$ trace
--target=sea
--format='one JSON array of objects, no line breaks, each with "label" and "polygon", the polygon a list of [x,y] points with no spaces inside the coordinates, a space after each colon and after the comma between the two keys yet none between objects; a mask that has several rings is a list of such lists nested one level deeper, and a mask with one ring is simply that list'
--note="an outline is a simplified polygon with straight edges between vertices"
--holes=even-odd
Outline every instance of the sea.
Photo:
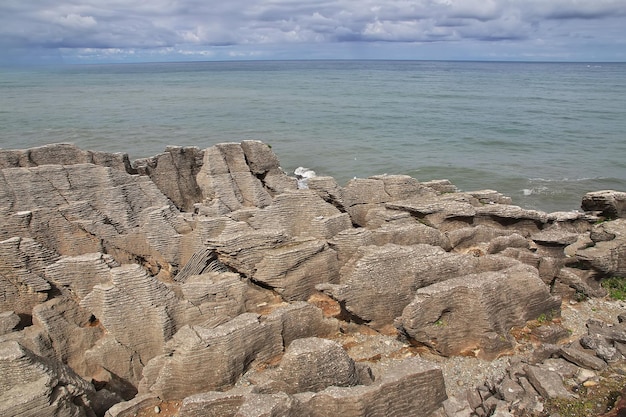
[{"label": "sea", "polygon": [[53,68],[0,69],[0,149],[21,149],[59,142],[73,143],[84,149],[128,153],[132,160],[162,153],[168,145],[208,147],[218,143],[255,139],[268,143],[280,159],[282,168],[289,173],[302,166],[345,184],[351,179],[383,174],[407,174],[421,181],[448,179],[462,191],[493,189],[511,197],[515,205],[549,212],[578,210],[584,193],[607,188],[626,192],[626,63],[555,63],[411,61],[338,61],[261,61],[157,63],[58,66]]}]

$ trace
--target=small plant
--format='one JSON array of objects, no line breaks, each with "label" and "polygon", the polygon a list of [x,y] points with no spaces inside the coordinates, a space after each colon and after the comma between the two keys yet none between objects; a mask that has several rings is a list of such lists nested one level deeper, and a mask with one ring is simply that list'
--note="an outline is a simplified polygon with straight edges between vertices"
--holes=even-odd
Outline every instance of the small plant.
[{"label": "small plant", "polygon": [[587,293],[586,295],[583,291],[577,290],[574,296],[575,301],[580,302],[587,300],[588,298]]},{"label": "small plant", "polygon": [[441,319],[438,319],[440,320],[435,321],[434,325],[440,327],[445,326],[445,322]]},{"label": "small plant", "polygon": [[616,277],[618,276],[608,278],[602,281],[602,286],[609,292],[609,296],[613,299],[618,300],[626,300],[626,277]]},{"label": "small plant", "polygon": [[544,313],[541,314],[541,315],[537,317],[536,321],[541,324],[544,324],[548,322],[549,320],[548,316]]}]

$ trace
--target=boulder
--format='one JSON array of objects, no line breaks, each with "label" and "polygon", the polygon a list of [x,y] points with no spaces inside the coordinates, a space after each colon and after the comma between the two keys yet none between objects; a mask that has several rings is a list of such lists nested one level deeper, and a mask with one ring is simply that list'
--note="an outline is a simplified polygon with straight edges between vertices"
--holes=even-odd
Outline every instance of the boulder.
[{"label": "boulder", "polygon": [[74,373],[70,368],[60,363],[43,358],[25,348],[15,341],[0,342],[0,373],[2,377],[0,381],[0,416],[95,416],[90,406],[91,400],[95,395],[94,387]]},{"label": "boulder", "polygon": [[432,348],[444,355],[475,354],[482,357],[491,358],[512,346],[508,333],[512,326],[522,325],[527,321],[536,318],[542,314],[553,315],[560,311],[560,299],[550,295],[548,287],[542,282],[534,268],[523,265],[516,265],[500,271],[469,274],[453,278],[418,289],[414,299],[404,310],[401,316],[397,319],[396,324],[400,331],[416,341]]},{"label": "boulder", "polygon": [[15,330],[15,329],[20,323],[20,317],[12,311],[5,311],[0,313],[0,336],[10,333]]},{"label": "boulder", "polygon": [[[267,395],[251,393],[245,396],[244,402],[237,411],[234,417],[297,417],[296,413],[292,411],[294,401],[292,397],[284,393],[271,394]],[[183,414],[179,417],[185,417]]]},{"label": "boulder", "polygon": [[33,325],[41,329],[40,343],[49,348],[49,352],[35,352],[41,355],[54,359],[69,366],[78,374],[87,378],[95,371],[85,364],[84,354],[86,350],[90,349],[103,334],[103,330],[93,316],[87,311],[79,306],[77,302],[70,298],[64,297],[57,297],[36,306],[33,310]]},{"label": "boulder", "polygon": [[482,224],[494,227],[507,228],[511,228],[525,237],[535,233],[539,232],[548,221],[548,215],[540,211],[524,209],[517,206],[506,204],[498,204],[497,203],[483,205],[476,207],[475,225]]},{"label": "boulder", "polygon": [[580,349],[574,347],[566,346],[562,346],[559,351],[559,354],[565,359],[583,368],[594,370],[604,370],[607,366],[606,362],[592,354],[587,353]]},{"label": "boulder", "polygon": [[[453,193],[440,196],[428,196],[424,197],[420,196],[392,202],[386,204],[387,208],[392,209],[406,211],[430,225],[446,231],[466,226],[468,222],[477,213],[472,203],[474,199],[470,196],[462,193]],[[456,220],[460,220],[459,225],[454,224]],[[452,226],[445,226],[444,223],[451,223]]]},{"label": "boulder", "polygon": [[342,212],[346,212],[345,204],[343,198],[343,190],[337,183],[333,177],[321,176],[316,176],[308,179],[307,184],[309,189],[313,191],[325,201],[338,208]]},{"label": "boulder", "polygon": [[286,245],[265,251],[262,259],[256,266],[256,270],[250,278],[255,282],[259,282],[266,286],[273,288],[286,301],[307,300],[315,291],[315,285],[323,283],[335,283],[339,280],[337,257],[336,253],[323,241],[312,239],[295,240]]},{"label": "boulder", "polygon": [[352,226],[350,219],[346,214],[342,213],[334,206],[326,202],[315,193],[306,189],[282,193],[275,197],[270,205],[263,210],[258,211],[250,221],[251,226],[256,229],[266,229],[283,230],[288,236],[310,236],[320,238],[330,238],[335,234]]},{"label": "boulder", "polygon": [[289,243],[291,239],[283,230],[271,229],[266,229],[256,230],[243,221],[230,221],[220,227],[218,236],[213,238],[208,238],[206,242],[206,247],[211,250],[215,251],[218,260],[232,270],[237,272],[247,277],[252,276],[256,270],[256,266],[263,258],[266,252]]},{"label": "boulder", "polygon": [[218,215],[227,213],[248,207],[256,207],[260,208],[268,206],[272,199],[260,178],[261,174],[253,173],[247,163],[245,153],[240,143],[224,143],[215,145],[205,150],[203,163],[196,180],[202,194],[204,205],[210,207],[213,214]]},{"label": "boulder", "polygon": [[119,263],[141,260],[158,272],[162,269],[166,271],[180,263],[181,234],[189,233],[191,228],[169,201],[148,177],[130,175],[125,172],[91,164],[64,165],[45,165],[28,168],[6,168],[0,178],[0,194],[11,207],[0,219],[0,230],[13,234],[5,238],[18,236],[23,238],[30,237],[57,254],[71,256],[100,252],[111,254]]},{"label": "boulder", "polygon": [[330,340],[313,337],[294,340],[288,347],[277,368],[267,371],[264,377],[269,379],[256,388],[259,393],[272,393],[285,392],[289,394],[294,394],[300,392],[318,392],[330,386],[348,387],[357,385],[359,381],[356,365],[339,343]]},{"label": "boulder", "polygon": [[284,347],[288,347],[293,341],[301,338],[314,337],[328,337],[337,334],[339,330],[339,326],[337,320],[324,317],[323,311],[319,308],[306,302],[300,301],[298,302],[293,302],[275,309],[265,319],[265,323],[271,324],[271,328],[279,331],[282,341]]},{"label": "boulder", "polygon": [[56,261],[45,268],[45,278],[57,288],[61,290],[68,290],[70,295],[80,301],[90,293],[95,285],[107,283],[109,281],[111,268],[119,266],[112,256],[98,252],[74,256],[65,256]]},{"label": "boulder", "polygon": [[[595,228],[596,232],[591,235],[597,239],[592,246],[580,249],[576,253],[576,257],[580,261],[591,266],[595,270],[599,271],[606,275],[613,276],[626,276],[626,219],[617,219],[619,220],[610,221],[603,223]],[[602,234],[596,230],[601,227]]]},{"label": "boulder", "polygon": [[0,311],[13,311],[18,314],[30,314],[34,306],[46,300],[51,289],[50,283],[44,278],[46,265],[55,261],[59,257],[55,252],[46,248],[30,238],[13,237],[0,242]]},{"label": "boulder", "polygon": [[583,196],[581,207],[584,211],[599,212],[601,216],[612,219],[626,217],[626,192],[622,192],[611,190],[604,190],[600,191],[590,192]]},{"label": "boulder", "polygon": [[437,282],[443,281],[475,271],[498,270],[517,262],[499,257],[477,257],[446,252],[442,248],[423,244],[419,245],[405,246],[388,244],[383,246],[366,246],[359,248],[353,258],[341,268],[341,280],[339,284],[321,284],[316,287],[341,303],[348,313],[376,328],[380,328],[392,324],[394,319],[402,314],[403,309],[411,302],[417,290]]},{"label": "boulder", "polygon": [[420,358],[409,358],[401,361],[394,365],[380,378],[370,385],[366,386],[346,387],[330,387],[313,395],[299,394],[295,396],[299,403],[300,415],[314,417],[327,417],[340,415],[347,417],[369,416],[374,417],[411,415],[419,411],[419,415],[427,417],[440,410],[447,397],[442,372],[436,365]]},{"label": "boulder", "polygon": [[140,175],[147,175],[161,191],[167,197],[182,211],[193,211],[194,205],[202,201],[202,193],[196,181],[196,177],[202,166],[204,152],[196,147],[167,146],[164,153],[146,159],[133,161],[133,165]]},{"label": "boulder", "polygon": [[142,363],[146,363],[153,357],[162,353],[165,342],[171,338],[177,329],[176,317],[178,302],[175,293],[164,284],[148,274],[138,265],[131,264],[109,269],[110,281],[105,284],[99,284],[94,286],[92,290],[79,304],[92,314],[116,340],[138,354]]},{"label": "boulder", "polygon": [[128,400],[134,397],[137,393],[137,386],[142,377],[142,372],[144,365],[138,352],[122,344],[111,335],[105,335],[96,342],[93,347],[85,351],[84,355],[85,361],[85,366],[89,369],[96,369],[95,373],[90,377],[99,384],[101,384],[110,391],[118,394],[123,398]]},{"label": "boulder", "polygon": [[561,376],[556,372],[535,366],[529,365],[525,367],[526,376],[532,385],[543,398],[548,399],[564,398],[565,399],[574,398],[573,394],[566,389],[564,385]]},{"label": "boulder", "polygon": [[253,362],[263,362],[283,352],[281,332],[276,323],[261,322],[257,314],[245,313],[215,328],[208,328],[196,325],[185,326],[178,331],[167,345],[165,354],[154,358],[146,365],[143,372],[144,376],[139,388],[141,393],[151,392],[165,400],[182,399],[190,395],[206,391],[229,389],[248,370]]},{"label": "boulder", "polygon": [[151,408],[157,406],[160,402],[160,398],[149,394],[141,395],[128,401],[119,403],[107,410],[105,417],[126,417],[135,416],[140,411],[147,408]]},{"label": "boulder", "polygon": [[259,178],[270,195],[274,195],[289,191],[293,191],[297,189],[297,180],[292,177],[288,177],[280,167],[278,158],[272,151],[270,146],[260,141],[252,140],[245,140],[241,142],[241,147],[243,151],[248,165],[252,174]]},{"label": "boulder", "polygon": [[[183,400],[182,404],[177,417],[234,417],[237,413],[239,409],[244,403],[246,399],[246,392],[242,390],[232,390],[225,392],[208,392],[200,393],[188,396]],[[266,396],[263,396],[264,401]]]}]

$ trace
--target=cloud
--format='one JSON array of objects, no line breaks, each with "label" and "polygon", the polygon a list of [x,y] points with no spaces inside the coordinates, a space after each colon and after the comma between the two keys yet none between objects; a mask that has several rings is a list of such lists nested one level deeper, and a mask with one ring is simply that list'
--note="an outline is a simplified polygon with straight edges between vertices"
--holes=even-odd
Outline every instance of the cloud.
[{"label": "cloud", "polygon": [[7,49],[57,49],[74,56],[94,56],[96,51],[117,51],[118,56],[144,54],[156,57],[166,51],[179,56],[220,57],[220,48],[230,48],[223,56],[258,56],[250,46],[256,45],[256,52],[265,48],[264,57],[273,48],[282,50],[307,45],[326,45],[330,51],[337,44],[355,43],[366,44],[422,44],[439,43],[442,47],[467,42],[484,42],[484,47],[495,42],[526,42],[529,48],[538,48],[542,42],[560,44],[564,48],[577,48],[584,34],[584,45],[599,44],[609,51],[612,42],[621,48],[620,39],[626,39],[626,8],[623,0],[390,0],[384,2],[369,0],[231,0],[227,1],[183,0],[112,0],[105,2],[98,0],[3,0],[0,4],[0,45]]}]

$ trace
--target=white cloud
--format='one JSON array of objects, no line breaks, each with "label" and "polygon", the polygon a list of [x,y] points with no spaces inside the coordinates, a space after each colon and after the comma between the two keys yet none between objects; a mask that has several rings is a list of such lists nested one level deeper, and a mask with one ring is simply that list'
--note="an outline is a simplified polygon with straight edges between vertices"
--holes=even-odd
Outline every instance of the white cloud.
[{"label": "white cloud", "polygon": [[[150,48],[173,52],[184,51],[203,56],[196,51],[230,47],[235,57],[247,45],[272,45],[277,50],[285,51],[280,45],[318,44],[330,47],[338,43],[421,43],[438,42],[443,47],[455,48],[462,42],[524,42],[528,48],[541,48],[541,38],[545,45],[558,44],[563,50],[602,45],[608,56],[623,56],[623,41],[626,37],[626,7],[623,0],[389,0],[384,2],[369,0],[231,0],[227,1],[183,0],[112,0],[105,2],[98,0],[2,0],[0,4],[0,46],[7,48],[62,48],[65,54],[90,49],[140,51],[151,56]],[[220,51],[215,52],[211,56],[220,56]],[[267,48],[264,53],[272,54]]]}]

